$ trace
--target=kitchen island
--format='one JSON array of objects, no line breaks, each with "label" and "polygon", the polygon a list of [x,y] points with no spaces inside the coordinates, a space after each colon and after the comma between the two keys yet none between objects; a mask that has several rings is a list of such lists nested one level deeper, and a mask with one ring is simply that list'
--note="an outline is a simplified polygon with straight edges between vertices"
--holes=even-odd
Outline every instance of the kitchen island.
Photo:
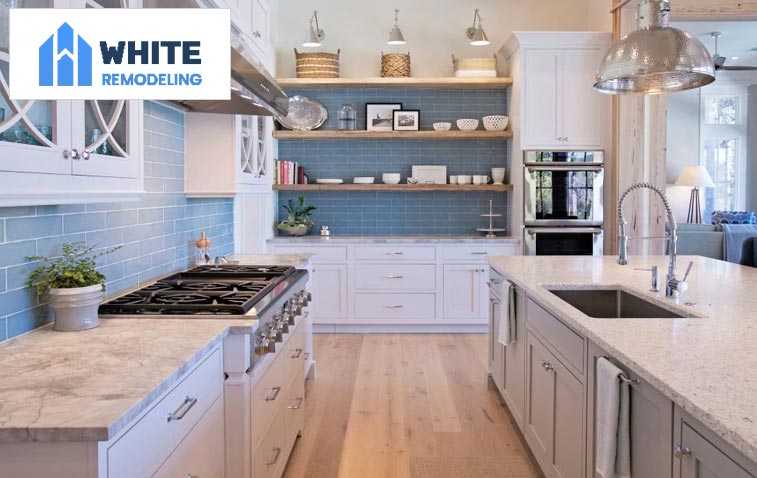
[{"label": "kitchen island", "polygon": [[[755,476],[757,468],[757,356],[754,351],[757,338],[757,269],[701,257],[678,257],[681,270],[690,261],[694,262],[687,290],[676,305],[661,292],[650,292],[651,272],[634,269],[658,266],[664,275],[668,257],[632,257],[628,266],[617,265],[615,257],[578,257],[514,256],[488,258],[493,271],[514,284],[517,298],[518,341],[504,347],[506,353],[519,347],[524,371],[523,400],[512,401],[512,391],[503,387],[503,396],[523,412],[521,429],[547,476],[560,472],[561,465],[579,473],[574,476],[593,476],[594,365],[597,357],[608,356],[632,377],[632,392],[646,389],[655,394],[655,420],[661,428],[649,428],[650,422],[635,429],[632,409],[633,442],[667,444],[659,455],[659,469],[673,469],[675,476],[700,476],[686,472],[712,462],[713,450],[703,450],[698,456],[694,445],[684,445],[692,429],[708,443],[715,443],[719,462],[729,457],[744,474],[717,473],[711,476]],[[539,406],[539,373],[545,370],[555,375],[555,388],[562,383],[574,383],[575,411],[583,415],[573,435],[584,437],[585,443],[574,451],[586,457],[585,463],[560,463],[559,439],[567,430],[557,430],[558,425],[542,427],[533,420]],[[610,288],[622,289],[689,318],[592,318],[565,302],[549,289]],[[554,447],[537,448],[545,429],[551,427],[556,439]],[[649,463],[657,458],[648,454],[643,458]],[[498,342],[494,337],[490,342],[496,352]],[[555,415],[554,422],[559,424],[562,417]]]}]

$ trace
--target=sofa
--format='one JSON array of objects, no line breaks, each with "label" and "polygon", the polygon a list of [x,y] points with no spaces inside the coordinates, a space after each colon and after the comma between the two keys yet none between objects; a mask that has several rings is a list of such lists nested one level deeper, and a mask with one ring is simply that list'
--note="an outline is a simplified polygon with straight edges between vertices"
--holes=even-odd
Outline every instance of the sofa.
[{"label": "sofa", "polygon": [[723,244],[724,238],[724,234],[721,225],[680,223],[678,226],[678,236],[677,253],[680,255],[698,255],[721,260],[724,260],[723,254],[724,250]]}]

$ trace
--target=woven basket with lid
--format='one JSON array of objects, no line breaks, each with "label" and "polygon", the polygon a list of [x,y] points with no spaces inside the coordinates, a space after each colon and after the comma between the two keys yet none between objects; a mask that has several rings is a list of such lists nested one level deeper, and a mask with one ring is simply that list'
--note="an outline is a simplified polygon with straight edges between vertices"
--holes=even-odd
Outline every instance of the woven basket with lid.
[{"label": "woven basket with lid", "polygon": [[381,77],[410,77],[411,72],[410,61],[410,53],[404,54],[395,53],[385,54],[382,51],[381,66]]},{"label": "woven basket with lid", "polygon": [[340,66],[339,62],[340,50],[335,53],[319,52],[299,52],[296,48],[294,49],[296,60],[296,74],[297,78],[340,78]]}]

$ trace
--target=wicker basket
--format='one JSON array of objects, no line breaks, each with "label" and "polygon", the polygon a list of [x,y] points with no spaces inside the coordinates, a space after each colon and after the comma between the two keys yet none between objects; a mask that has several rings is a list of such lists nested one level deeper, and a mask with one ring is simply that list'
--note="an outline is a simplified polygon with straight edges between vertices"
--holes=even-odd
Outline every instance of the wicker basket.
[{"label": "wicker basket", "polygon": [[496,77],[496,54],[491,58],[456,58],[453,53],[452,57],[454,72],[455,77]]},{"label": "wicker basket", "polygon": [[381,66],[381,77],[410,77],[411,73],[410,58],[410,53],[404,54],[399,54],[395,53],[385,54],[382,51]]},{"label": "wicker basket", "polygon": [[297,78],[340,78],[340,68],[339,61],[340,49],[337,53],[315,52],[312,53],[298,52],[296,48],[294,50],[296,58],[296,74]]}]

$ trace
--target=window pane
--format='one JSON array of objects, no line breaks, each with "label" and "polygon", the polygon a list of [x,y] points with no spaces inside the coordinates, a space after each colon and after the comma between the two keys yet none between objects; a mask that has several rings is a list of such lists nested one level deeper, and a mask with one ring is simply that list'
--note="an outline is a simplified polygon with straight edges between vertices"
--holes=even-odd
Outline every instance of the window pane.
[{"label": "window pane", "polygon": [[705,99],[705,123],[713,125],[735,125],[737,122],[737,117],[738,97],[709,97]]},{"label": "window pane", "polygon": [[706,188],[705,193],[705,217],[709,218],[713,210],[736,210],[736,192],[737,184],[736,180],[737,170],[737,154],[738,140],[734,138],[705,139],[704,146],[705,165],[715,184],[715,188]]}]

